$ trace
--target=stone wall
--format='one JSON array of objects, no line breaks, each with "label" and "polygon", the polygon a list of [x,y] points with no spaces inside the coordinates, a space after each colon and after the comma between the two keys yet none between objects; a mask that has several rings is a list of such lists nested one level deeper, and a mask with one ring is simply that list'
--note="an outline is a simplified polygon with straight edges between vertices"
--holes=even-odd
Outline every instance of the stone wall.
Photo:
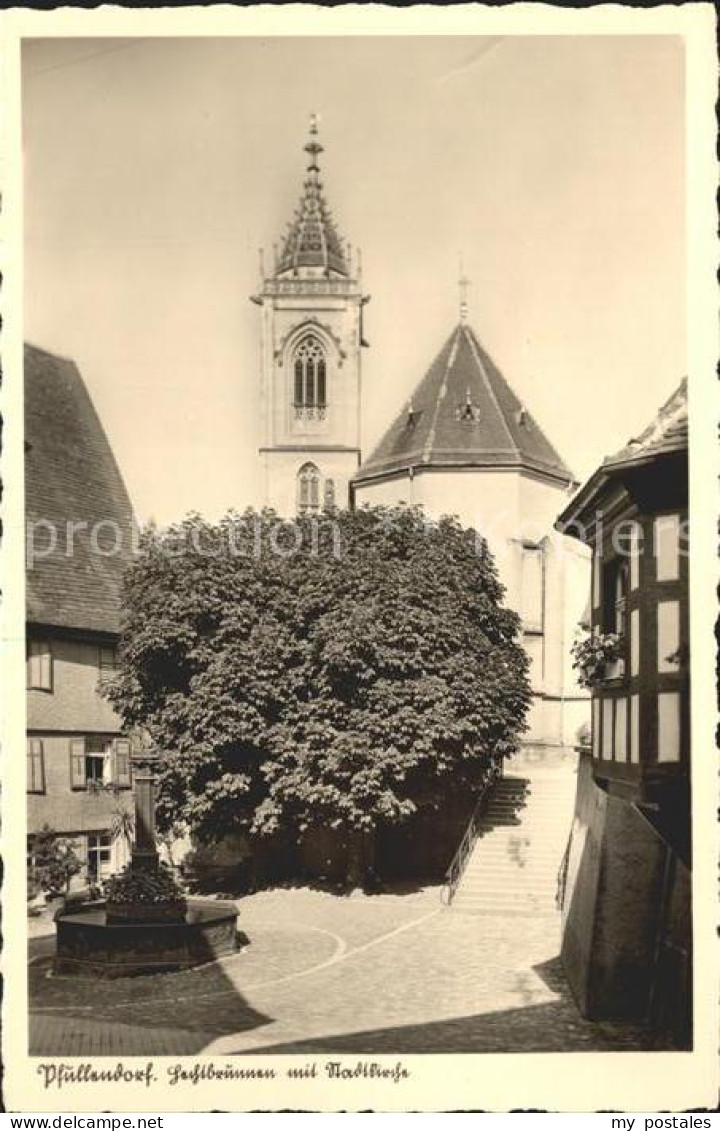
[{"label": "stone wall", "polygon": [[[663,1023],[683,1009],[683,990],[676,983],[688,984],[690,938],[689,875],[660,836],[629,800],[603,791],[594,782],[590,755],[584,752],[580,758],[576,803],[563,906],[562,958],[569,983],[582,1014],[594,1019],[651,1021],[654,1002],[669,1002]],[[677,952],[679,946],[688,961],[670,962],[660,956]],[[683,1019],[675,1017],[671,1024],[680,1034],[685,1030]],[[661,1022],[656,1009],[656,1024]]]},{"label": "stone wall", "polygon": [[523,616],[528,594],[523,592],[523,572],[527,551],[522,542],[542,545],[543,561],[542,588],[542,632],[528,632],[522,640],[531,660],[530,679],[534,695],[526,738],[529,742],[556,745],[574,742],[579,727],[590,720],[589,693],[577,684],[570,651],[577,627],[584,615],[590,592],[590,566],[588,550],[574,540],[553,531],[552,524],[566,492],[564,488],[521,471],[480,467],[460,469],[419,468],[412,477],[402,471],[386,479],[362,481],[355,485],[355,505],[419,505],[434,519],[446,514],[455,514],[464,526],[473,528],[486,536],[505,590],[505,604]]}]

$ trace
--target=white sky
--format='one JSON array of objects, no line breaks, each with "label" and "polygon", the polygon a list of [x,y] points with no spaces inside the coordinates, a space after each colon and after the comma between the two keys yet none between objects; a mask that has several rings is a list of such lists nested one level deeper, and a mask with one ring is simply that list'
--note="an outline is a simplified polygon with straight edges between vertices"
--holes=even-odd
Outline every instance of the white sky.
[{"label": "white sky", "polygon": [[373,295],[365,318],[363,450],[370,451],[457,321],[458,252],[472,281],[471,322],[506,377],[580,479],[644,425],[685,374],[684,89],[682,40],[678,37],[511,37],[27,40],[23,51],[27,341],[76,359],[103,421],[138,513],[165,522],[195,508],[211,517],[258,500],[259,309],[247,300],[258,284],[258,248],[276,242],[300,195],[308,113],[321,113],[322,179],[341,234],[363,250],[364,289]]}]

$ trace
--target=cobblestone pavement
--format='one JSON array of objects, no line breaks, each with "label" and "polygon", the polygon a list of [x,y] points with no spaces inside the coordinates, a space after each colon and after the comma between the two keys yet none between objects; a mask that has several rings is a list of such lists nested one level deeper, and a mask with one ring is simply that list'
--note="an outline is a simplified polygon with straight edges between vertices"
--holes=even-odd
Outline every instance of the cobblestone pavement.
[{"label": "cobblestone pavement", "polygon": [[646,1033],[631,1026],[590,1023],[579,1018],[558,960],[558,921],[464,916],[441,907],[437,887],[402,895],[338,896],[306,889],[286,889],[260,893],[239,901],[240,925],[252,944],[235,956],[193,971],[103,982],[51,975],[53,937],[32,940],[30,973],[31,1015],[30,1051],[34,1055],[176,1055],[324,1051],[376,1053],[631,1050],[654,1047]]}]

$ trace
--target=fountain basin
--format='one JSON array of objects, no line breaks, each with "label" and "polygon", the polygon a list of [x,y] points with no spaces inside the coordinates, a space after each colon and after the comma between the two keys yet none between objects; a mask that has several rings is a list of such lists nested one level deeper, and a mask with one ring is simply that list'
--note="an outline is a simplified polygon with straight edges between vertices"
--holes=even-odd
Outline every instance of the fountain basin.
[{"label": "fountain basin", "polygon": [[183,918],[175,921],[153,921],[108,920],[106,905],[97,903],[58,913],[56,917],[56,954],[53,972],[65,975],[87,975],[104,978],[112,978],[186,969],[204,964],[234,953],[248,942],[247,937],[237,931],[237,910],[235,904],[228,901],[194,899],[190,898]]}]

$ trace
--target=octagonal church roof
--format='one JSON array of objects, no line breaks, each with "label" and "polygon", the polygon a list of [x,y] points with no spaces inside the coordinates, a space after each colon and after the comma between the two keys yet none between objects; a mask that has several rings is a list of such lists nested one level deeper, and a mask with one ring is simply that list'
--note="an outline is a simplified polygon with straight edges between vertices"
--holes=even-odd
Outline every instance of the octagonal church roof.
[{"label": "octagonal church roof", "polygon": [[464,467],[518,468],[536,472],[567,485],[573,483],[573,475],[527,409],[514,393],[470,326],[462,319],[449,337],[414,392],[406,408],[399,414],[355,477],[354,482],[359,483],[412,469]]}]

